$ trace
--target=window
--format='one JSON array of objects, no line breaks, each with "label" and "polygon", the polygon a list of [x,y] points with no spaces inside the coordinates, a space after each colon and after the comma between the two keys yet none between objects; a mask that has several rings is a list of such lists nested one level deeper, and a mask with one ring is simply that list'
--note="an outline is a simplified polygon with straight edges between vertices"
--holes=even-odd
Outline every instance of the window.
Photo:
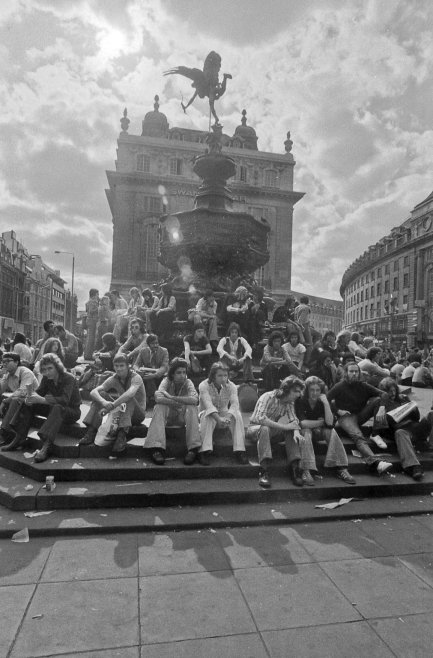
[{"label": "window", "polygon": [[162,207],[161,198],[158,196],[152,197],[154,196],[144,196],[143,199],[143,208],[144,212],[149,213],[162,213]]},{"label": "window", "polygon": [[183,167],[183,160],[178,158],[174,158],[170,160],[170,174],[173,175],[182,175]]},{"label": "window", "polygon": [[394,272],[397,271],[398,271],[399,267],[399,261],[398,259],[394,261]]},{"label": "window", "polygon": [[374,304],[371,304],[370,307],[370,317],[373,318],[374,316]]},{"label": "window", "polygon": [[397,291],[399,286],[398,285],[398,277],[394,277],[393,284],[393,290],[396,291]]},{"label": "window", "polygon": [[404,295],[403,298],[403,304],[407,305],[408,303],[408,295]]},{"label": "window", "polygon": [[377,285],[377,295],[379,296],[381,293],[381,285],[380,281]]},{"label": "window", "polygon": [[389,293],[389,280],[386,280],[384,284],[384,291],[385,293]]},{"label": "window", "polygon": [[409,256],[405,256],[404,259],[404,267],[410,266],[409,265]]},{"label": "window", "polygon": [[389,274],[390,270],[390,268],[389,264],[386,264],[385,267],[385,274]]},{"label": "window", "polygon": [[278,174],[276,171],[272,170],[265,170],[264,175],[264,185],[270,187],[278,187]]},{"label": "window", "polygon": [[375,273],[373,270],[371,273],[371,281],[374,281],[375,279]]},{"label": "window", "polygon": [[368,300],[369,296],[369,290],[370,289],[366,288],[365,293],[365,300]]},{"label": "window", "polygon": [[369,281],[369,276],[370,275],[366,274],[365,281],[367,284]]},{"label": "window", "polygon": [[360,300],[359,297],[359,293],[358,291],[356,301],[358,305]]},{"label": "window", "polygon": [[381,306],[380,302],[377,302],[376,307],[376,313],[378,317],[380,316]]},{"label": "window", "polygon": [[147,156],[143,154],[138,154],[137,157],[137,168],[136,166],[137,171],[147,173],[151,172],[150,171],[150,157]]},{"label": "window", "polygon": [[361,306],[360,311],[360,319],[362,322],[363,318],[363,309]]},{"label": "window", "polygon": [[247,167],[242,165],[239,165],[237,168],[237,179],[242,182],[247,182]]},{"label": "window", "polygon": [[370,289],[371,297],[374,297],[374,286],[371,286],[371,291]]},{"label": "window", "polygon": [[360,301],[362,302],[364,301],[363,296],[363,292],[361,289],[360,297]]},{"label": "window", "polygon": [[378,278],[381,277],[382,272],[382,268],[380,266],[377,270],[377,276]]},{"label": "window", "polygon": [[403,287],[406,288],[409,286],[409,274],[405,272],[403,282]]}]

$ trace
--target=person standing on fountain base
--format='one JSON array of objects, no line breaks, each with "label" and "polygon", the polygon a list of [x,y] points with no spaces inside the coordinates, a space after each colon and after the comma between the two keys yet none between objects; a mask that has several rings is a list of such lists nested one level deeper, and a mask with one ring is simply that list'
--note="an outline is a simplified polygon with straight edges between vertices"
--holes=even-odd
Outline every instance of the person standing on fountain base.
[{"label": "person standing on fountain base", "polygon": [[87,336],[84,354],[85,360],[91,360],[95,350],[96,338],[96,332],[98,321],[99,299],[99,291],[96,289],[90,289],[89,294],[89,298],[85,306],[86,314]]},{"label": "person standing on fountain base", "polygon": [[244,381],[252,381],[254,378],[252,368],[252,349],[248,342],[242,337],[239,324],[232,322],[228,328],[228,335],[221,339],[217,347],[217,352],[220,358],[221,362],[225,364],[228,368],[229,372],[232,371],[238,373],[242,371]]}]

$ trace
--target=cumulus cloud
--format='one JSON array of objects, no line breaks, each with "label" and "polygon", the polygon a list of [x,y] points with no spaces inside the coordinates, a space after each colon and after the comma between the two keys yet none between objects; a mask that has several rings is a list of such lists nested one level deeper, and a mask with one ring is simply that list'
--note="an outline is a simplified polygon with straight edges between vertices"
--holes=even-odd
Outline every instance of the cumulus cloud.
[{"label": "cumulus cloud", "polygon": [[262,0],[222,0],[217,5],[209,0],[76,0],[14,0],[0,14],[0,100],[0,208],[3,230],[14,229],[31,251],[41,253],[47,262],[68,272],[67,257],[52,255],[55,249],[74,251],[77,256],[77,289],[82,303],[91,281],[104,290],[109,285],[112,230],[110,212],[105,197],[105,170],[114,168],[120,115],[126,105],[131,119],[130,133],[139,134],[141,120],[157,92],[171,125],[206,129],[207,102],[199,100],[184,116],[179,101],[190,94],[189,82],[178,77],[163,78],[163,71],[178,65],[199,66],[212,48],[223,56],[223,70],[234,74],[227,93],[219,102],[218,111],[226,132],[234,132],[244,106],[259,137],[259,149],[282,153],[287,130],[291,130],[296,161],[295,188],[307,194],[295,207],[292,288],[337,298],[343,270],[366,248],[408,217],[411,208],[431,192],[431,154],[433,143],[431,115],[433,45],[430,32],[433,10],[428,0],[309,1],[274,0],[265,7]]}]

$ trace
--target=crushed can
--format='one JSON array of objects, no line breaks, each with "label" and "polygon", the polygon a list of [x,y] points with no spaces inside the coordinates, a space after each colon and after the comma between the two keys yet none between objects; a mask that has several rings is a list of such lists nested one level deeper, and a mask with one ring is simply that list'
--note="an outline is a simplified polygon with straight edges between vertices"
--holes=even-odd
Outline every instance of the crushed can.
[{"label": "crushed can", "polygon": [[45,487],[47,492],[49,492],[53,491],[55,487],[54,476],[46,476],[46,480]]}]

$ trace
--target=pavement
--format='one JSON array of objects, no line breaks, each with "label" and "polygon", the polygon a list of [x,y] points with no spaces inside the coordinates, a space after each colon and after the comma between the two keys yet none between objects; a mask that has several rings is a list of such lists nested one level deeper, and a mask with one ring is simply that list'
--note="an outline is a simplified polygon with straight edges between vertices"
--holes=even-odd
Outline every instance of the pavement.
[{"label": "pavement", "polygon": [[98,536],[52,537],[30,537],[29,543],[15,543],[8,539],[0,539],[0,604],[2,612],[0,655],[5,658],[77,657],[84,658],[229,658],[302,657],[357,658],[420,657],[432,656],[433,628],[433,516],[427,514],[410,517],[300,523],[294,525],[224,528],[170,532],[127,533]]}]

